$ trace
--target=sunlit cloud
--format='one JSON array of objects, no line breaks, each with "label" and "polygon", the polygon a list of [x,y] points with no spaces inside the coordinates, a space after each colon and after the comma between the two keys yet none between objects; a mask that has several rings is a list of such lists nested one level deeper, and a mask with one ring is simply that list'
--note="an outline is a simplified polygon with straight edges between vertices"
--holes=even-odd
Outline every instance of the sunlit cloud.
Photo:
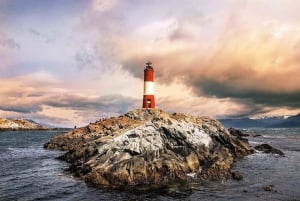
[{"label": "sunlit cloud", "polygon": [[133,108],[137,107],[137,102],[135,98],[118,95],[91,96],[83,93],[77,93],[62,87],[61,85],[62,81],[46,73],[37,73],[18,77],[11,79],[1,79],[0,84],[2,86],[7,86],[1,90],[0,102],[2,103],[0,107],[0,115],[2,114],[10,117],[27,116],[33,117],[42,116],[47,116],[53,120],[56,118],[65,120],[62,122],[68,122],[68,126],[75,124],[84,125],[93,119],[94,120],[104,116],[120,114],[125,112]]},{"label": "sunlit cloud", "polygon": [[[222,21],[216,16],[205,25],[208,30],[203,29],[201,24],[193,29],[187,29],[185,25],[192,23],[181,21],[181,27],[175,19],[152,23],[140,29],[137,35],[145,35],[147,40],[141,37],[136,37],[132,40],[124,39],[119,45],[124,49],[132,44],[136,44],[143,49],[131,49],[123,58],[123,66],[135,76],[140,77],[142,73],[139,69],[141,62],[150,58],[158,67],[157,72],[158,82],[171,83],[175,79],[180,80],[187,86],[192,88],[194,93],[199,96],[240,99],[238,101],[248,106],[252,102],[252,107],[256,104],[260,105],[262,113],[267,106],[285,106],[295,108],[299,107],[300,82],[297,78],[300,73],[299,62],[299,23],[293,23],[269,20],[258,22],[251,20],[256,11],[249,12],[246,5],[253,6],[250,2],[235,4],[229,9],[221,14],[225,18],[223,26],[220,26],[216,37],[207,38],[199,37],[178,38],[170,41],[170,37],[175,30],[190,36],[194,33],[200,35],[208,31],[211,26]],[[243,14],[244,9],[248,12]],[[260,112],[256,110],[252,112]]]},{"label": "sunlit cloud", "polygon": [[[102,116],[117,115],[137,107],[141,107],[143,84],[143,71],[146,60],[152,61],[155,72],[155,93],[158,107],[171,112],[181,112],[218,117],[229,117],[296,114],[300,107],[300,13],[300,3],[296,0],[226,0],[222,1],[190,0],[187,4],[180,1],[153,1],[107,0],[67,1],[63,4],[59,1],[44,1],[38,4],[39,11],[28,0],[25,10],[17,10],[25,6],[25,1],[10,0],[0,2],[0,84],[1,88],[0,101],[0,116],[15,117],[29,117],[69,126],[80,125],[96,120]],[[7,6],[15,2],[15,7]]]}]

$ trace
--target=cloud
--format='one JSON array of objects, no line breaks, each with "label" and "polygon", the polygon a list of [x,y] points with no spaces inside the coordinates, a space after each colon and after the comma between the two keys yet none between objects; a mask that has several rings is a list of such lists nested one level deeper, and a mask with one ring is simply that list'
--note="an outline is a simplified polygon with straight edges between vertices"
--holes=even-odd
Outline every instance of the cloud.
[{"label": "cloud", "polygon": [[244,113],[249,112],[249,108],[245,107],[245,105],[238,102],[229,98],[224,98],[222,99],[210,97],[176,97],[178,98],[170,97],[158,97],[156,101],[159,108],[164,108],[167,112],[171,113],[178,112],[186,113],[195,115],[206,116],[224,117],[225,116],[235,116]]},{"label": "cloud", "polygon": [[0,74],[1,72],[0,76],[1,78],[1,74],[2,75],[9,70],[9,66],[12,65],[13,61],[13,56],[11,52],[9,51],[8,51],[0,46],[0,61],[1,59],[0,66]]},{"label": "cloud", "polygon": [[123,12],[117,12],[116,9],[120,2],[117,0],[92,0],[90,5],[81,15],[78,25],[76,26],[76,30],[78,33],[79,41],[79,45],[78,49],[74,55],[75,61],[80,69],[88,69],[86,68],[95,69],[106,70],[114,68],[119,65],[117,57],[119,54],[120,49],[115,45],[119,39],[120,35],[124,34],[125,25],[124,22],[125,16]]},{"label": "cloud", "polygon": [[[158,1],[104,0],[91,0],[64,4],[58,1],[51,3],[54,7],[48,11],[49,4],[42,2],[30,12],[16,13],[16,9],[24,5],[16,3],[16,7],[7,7],[8,11],[1,13],[5,20],[5,27],[0,23],[0,106],[0,114],[7,115],[31,116],[51,121],[81,124],[104,116],[117,115],[135,107],[140,107],[142,88],[143,69],[146,61],[151,60],[154,66],[157,101],[157,106],[171,112],[179,111],[200,115],[221,116],[241,116],[270,114],[274,111],[297,111],[300,107],[300,67],[300,21],[298,1],[286,0],[284,4],[279,1],[264,0],[204,1],[192,0],[187,4],[180,1]],[[29,26],[26,30],[19,25],[25,23]],[[40,17],[46,17],[41,25]],[[13,77],[8,77],[23,74],[27,75]],[[52,38],[55,42],[50,44]]]},{"label": "cloud", "polygon": [[24,104],[17,104],[19,105],[11,104],[7,104],[9,105],[4,105],[0,106],[0,110],[13,112],[22,113],[32,113],[37,112],[42,110],[41,106],[40,105]]},{"label": "cloud", "polygon": [[[53,117],[48,115],[36,113],[29,115],[25,116],[25,117],[33,120],[37,120],[37,122],[42,124],[46,124],[46,126],[50,126],[65,127],[72,127],[74,126],[74,122],[70,119],[65,117]],[[15,117],[20,117],[20,114],[17,114],[19,115]],[[13,118],[15,118],[14,116]]]},{"label": "cloud", "polygon": [[107,12],[109,11],[118,4],[119,0],[93,0],[92,2],[92,6],[96,11],[103,12]]},{"label": "cloud", "polygon": [[[90,121],[94,121],[104,116],[118,115],[126,112],[136,107],[138,103],[137,99],[116,94],[117,95],[104,95],[100,96],[96,95],[90,95],[83,93],[74,92],[66,88],[62,87],[63,82],[50,74],[43,72],[38,72],[32,74],[20,76],[13,78],[8,78],[0,80],[1,91],[0,102],[0,114],[4,114],[8,116],[15,116],[37,118],[44,117],[41,119],[37,119],[38,121],[47,120],[51,120],[49,123],[57,124],[60,119],[64,119],[64,122],[70,125],[78,124],[83,125]],[[58,121],[53,121],[55,119]]]},{"label": "cloud", "polygon": [[20,48],[20,44],[19,44],[13,39],[7,36],[5,33],[1,32],[0,33],[0,46],[2,46],[8,48],[14,49],[18,49]]},{"label": "cloud", "polygon": [[[113,2],[107,7],[109,11],[95,9],[95,5],[82,17],[81,25],[95,33],[94,39],[98,45],[95,49],[95,54],[88,51],[77,54],[77,59],[81,66],[113,66],[119,64],[136,78],[142,79],[144,62],[150,60],[154,63],[156,84],[169,86],[176,82],[180,82],[193,92],[190,96],[210,98],[216,98],[221,100],[229,98],[231,102],[253,108],[239,111],[241,115],[267,112],[270,108],[279,107],[298,108],[300,87],[298,76],[300,72],[299,66],[300,56],[299,19],[297,9],[291,9],[291,13],[287,11],[292,7],[300,7],[291,0],[282,7],[267,0],[261,1],[244,1],[222,2],[218,7],[207,7],[207,11],[197,6],[200,2],[194,1],[184,7],[180,2],[170,6],[168,1],[162,2],[154,1],[150,6],[140,2],[135,5],[138,9],[145,9],[154,14],[149,17],[148,12],[138,14],[142,22],[127,15],[122,8],[128,9],[131,5],[127,1]],[[172,9],[182,5],[182,11],[176,11]],[[159,6],[164,9],[164,14],[158,10],[154,10]],[[101,62],[95,65],[98,58]],[[272,13],[269,8],[276,9]],[[107,1],[98,1],[102,4]]]},{"label": "cloud", "polygon": [[[300,55],[299,20],[291,22],[284,19],[275,19],[267,18],[260,21],[256,21],[255,5],[249,1],[239,3],[234,3],[226,12],[220,13],[213,18],[207,16],[208,21],[193,27],[193,22],[173,19],[173,23],[167,20],[146,25],[133,34],[132,38],[124,38],[118,45],[124,55],[120,55],[122,66],[136,77],[143,78],[141,68],[146,60],[151,60],[154,64],[156,75],[156,82],[163,84],[169,84],[178,79],[192,90],[196,96],[223,98],[230,98],[254,109],[241,114],[247,115],[264,112],[271,107],[279,107],[300,108],[300,82],[298,78],[300,74]],[[149,32],[146,38],[140,37],[139,32]],[[190,37],[173,37],[177,34]],[[170,24],[177,24],[172,29]],[[157,35],[162,37],[157,41]],[[152,32],[143,30],[150,30],[153,28]]]},{"label": "cloud", "polygon": [[94,50],[91,48],[87,48],[89,49],[81,49],[74,55],[77,64],[80,69],[89,68],[95,68],[97,67],[98,59],[96,55],[95,54]]},{"label": "cloud", "polygon": [[49,106],[55,107],[68,108],[75,110],[96,110],[100,112],[108,113],[108,112],[121,114],[125,112],[134,107],[136,100],[132,98],[118,95],[106,95],[101,97],[89,98],[85,96],[74,95],[70,94],[70,95],[66,94],[62,96],[54,96],[49,99],[43,101],[42,104]]},{"label": "cloud", "polygon": [[29,26],[28,32],[34,36],[38,38],[40,38],[44,41],[46,42],[44,43],[50,43],[55,41],[56,40],[54,35],[56,34],[50,33],[44,33],[34,28],[30,27]]},{"label": "cloud", "polygon": [[115,67],[116,64],[113,61],[113,52],[112,55],[110,51],[106,52],[100,48],[99,48],[97,44],[91,44],[85,43],[87,44],[82,44],[75,53],[74,57],[77,67],[81,70],[87,69],[88,70],[95,70],[99,69],[103,72],[105,72]]},{"label": "cloud", "polygon": [[14,38],[8,36],[5,32],[6,29],[5,28],[0,20],[0,61],[0,76],[6,72],[11,66],[14,62],[14,56],[16,51],[20,49],[21,46],[20,45]]}]

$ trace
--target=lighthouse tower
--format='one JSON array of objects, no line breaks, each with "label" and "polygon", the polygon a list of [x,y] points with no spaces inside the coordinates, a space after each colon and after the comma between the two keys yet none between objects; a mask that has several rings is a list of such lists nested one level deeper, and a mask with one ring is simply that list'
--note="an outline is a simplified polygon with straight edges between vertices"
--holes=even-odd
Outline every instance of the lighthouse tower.
[{"label": "lighthouse tower", "polygon": [[155,108],[154,90],[154,71],[152,65],[151,67],[152,63],[149,61],[148,61],[144,70],[144,89],[143,104],[143,108]]}]

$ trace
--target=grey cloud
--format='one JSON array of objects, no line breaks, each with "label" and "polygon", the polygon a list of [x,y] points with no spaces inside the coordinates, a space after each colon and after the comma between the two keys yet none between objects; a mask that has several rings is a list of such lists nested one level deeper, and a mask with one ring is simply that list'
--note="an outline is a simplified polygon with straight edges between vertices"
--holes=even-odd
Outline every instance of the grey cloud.
[{"label": "grey cloud", "polygon": [[0,106],[0,110],[13,112],[22,113],[26,114],[38,112],[43,110],[42,109],[41,105],[30,104],[26,104],[22,105],[23,104],[19,103],[14,105],[12,104],[6,105],[2,105]]},{"label": "grey cloud", "polygon": [[28,30],[29,32],[36,36],[41,36],[42,34],[38,31],[37,30],[32,28],[31,26]]},{"label": "grey cloud", "polygon": [[89,109],[106,112],[123,113],[134,107],[136,100],[136,99],[130,97],[126,97],[118,95],[108,95],[96,98],[88,98],[81,96],[68,95],[64,95],[64,96],[55,97],[55,96],[51,98],[51,100],[44,101],[43,104],[54,107],[69,108],[77,110],[84,110]]},{"label": "grey cloud", "polygon": [[[194,93],[198,96],[224,98],[230,98],[244,105],[249,108],[236,116],[246,116],[268,112],[267,108],[274,107],[294,108],[295,109],[300,108],[300,91],[296,89],[285,90],[281,89],[276,90],[276,86],[269,90],[262,88],[267,82],[273,79],[276,80],[279,75],[276,75],[270,72],[269,76],[264,79],[255,80],[256,73],[246,66],[237,66],[231,67],[226,70],[221,71],[214,70],[215,64],[211,67],[205,62],[200,61],[199,63],[195,62],[185,64],[172,55],[166,55],[163,62],[161,57],[152,57],[153,59],[155,74],[155,80],[159,83],[169,83],[175,80],[175,79],[180,80],[187,86],[191,88]],[[144,58],[140,57],[134,60],[128,60],[123,63],[123,68],[132,73],[136,77],[143,79],[143,62],[149,60],[146,55]],[[243,84],[252,82],[248,88]],[[186,65],[178,68],[176,68],[176,65],[182,65]],[[166,61],[169,61],[169,66]]]},{"label": "grey cloud", "polygon": [[[129,97],[118,95],[108,95],[100,97],[94,98],[87,98],[87,97],[69,94],[63,95],[45,95],[39,98],[39,100],[33,100],[30,104],[21,102],[14,104],[10,103],[9,105],[3,103],[0,107],[0,110],[5,111],[18,113],[18,117],[32,118],[41,122],[49,122],[55,125],[67,125],[74,126],[71,121],[62,117],[61,118],[51,117],[37,113],[43,111],[43,107],[52,107],[66,109],[70,109],[75,110],[77,117],[81,119],[82,123],[86,124],[90,122],[95,121],[102,117],[106,116],[119,115],[124,113],[136,107],[140,100]],[[36,98],[31,96],[30,96],[27,98]]]},{"label": "grey cloud", "polygon": [[46,43],[50,43],[55,41],[56,40],[53,33],[49,32],[50,33],[44,33],[38,30],[31,27],[29,29],[28,27],[28,32],[32,34],[34,36],[38,38],[40,38]]},{"label": "grey cloud", "polygon": [[236,86],[232,86],[230,82],[229,83],[223,82],[218,82],[214,80],[210,79],[205,79],[201,78],[198,80],[191,80],[190,85],[194,86],[194,90],[198,95],[204,94],[208,96],[215,96],[221,98],[225,98],[229,97],[239,99],[245,103],[250,100],[254,103],[259,104],[263,104],[266,106],[287,106],[293,108],[300,108],[300,91],[285,92],[283,91],[264,91],[257,89],[253,88],[247,89],[242,87]]},{"label": "grey cloud", "polygon": [[264,104],[259,104],[255,103],[250,100],[245,100],[237,99],[234,101],[239,102],[245,106],[244,110],[238,113],[234,114],[227,114],[224,116],[220,116],[217,118],[241,118],[250,117],[248,116],[263,114],[267,112],[272,111],[272,108],[268,107]]},{"label": "grey cloud", "polygon": [[89,52],[83,51],[79,51],[81,52],[77,52],[75,56],[75,59],[80,69],[82,69],[88,67],[95,67],[95,59],[94,55],[87,53]]},{"label": "grey cloud", "polygon": [[[260,61],[259,59],[253,62],[256,58],[251,55],[246,59],[235,56],[241,52],[236,43],[236,48],[233,44],[224,40],[215,50],[205,55],[196,52],[191,52],[187,49],[187,51],[162,53],[158,51],[152,55],[143,52],[135,55],[130,55],[126,60],[122,61],[123,68],[138,78],[143,78],[143,73],[142,69],[145,61],[150,60],[153,62],[155,73],[155,81],[161,84],[166,84],[179,80],[193,91],[195,95],[207,97],[230,98],[235,100],[250,108],[239,114],[241,116],[257,114],[267,112],[268,108],[273,107],[281,107],[295,109],[300,108],[300,88],[298,84],[299,68],[291,71],[285,70],[285,67],[290,67],[299,65],[300,57],[298,52],[294,52],[288,55],[283,58],[289,58],[288,63],[284,63],[274,71],[270,68],[268,72],[261,73],[260,66],[254,63]],[[266,57],[265,60],[270,61],[275,58],[270,58]]]},{"label": "grey cloud", "polygon": [[13,49],[18,49],[20,48],[20,44],[18,43],[13,39],[9,37],[5,34],[0,32],[0,45],[4,47],[7,47]]},{"label": "grey cloud", "polygon": [[105,55],[99,56],[98,53],[98,49],[96,45],[93,45],[85,44],[85,47],[82,47],[75,53],[74,58],[77,65],[80,70],[87,69],[95,69],[100,67],[104,67],[105,69],[106,64],[104,63],[106,59],[100,58],[104,56]]}]

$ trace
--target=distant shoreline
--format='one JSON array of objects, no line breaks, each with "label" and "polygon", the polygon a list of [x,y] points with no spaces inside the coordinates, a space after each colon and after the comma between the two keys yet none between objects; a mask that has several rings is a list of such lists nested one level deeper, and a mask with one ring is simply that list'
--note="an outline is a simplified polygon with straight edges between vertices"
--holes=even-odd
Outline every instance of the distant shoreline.
[{"label": "distant shoreline", "polygon": [[67,131],[72,129],[70,128],[0,128],[0,132],[9,131]]},{"label": "distant shoreline", "polygon": [[63,130],[70,130],[67,128],[61,128],[54,126],[48,126],[38,123],[33,120],[29,119],[14,119],[0,118],[0,131],[40,131]]}]

